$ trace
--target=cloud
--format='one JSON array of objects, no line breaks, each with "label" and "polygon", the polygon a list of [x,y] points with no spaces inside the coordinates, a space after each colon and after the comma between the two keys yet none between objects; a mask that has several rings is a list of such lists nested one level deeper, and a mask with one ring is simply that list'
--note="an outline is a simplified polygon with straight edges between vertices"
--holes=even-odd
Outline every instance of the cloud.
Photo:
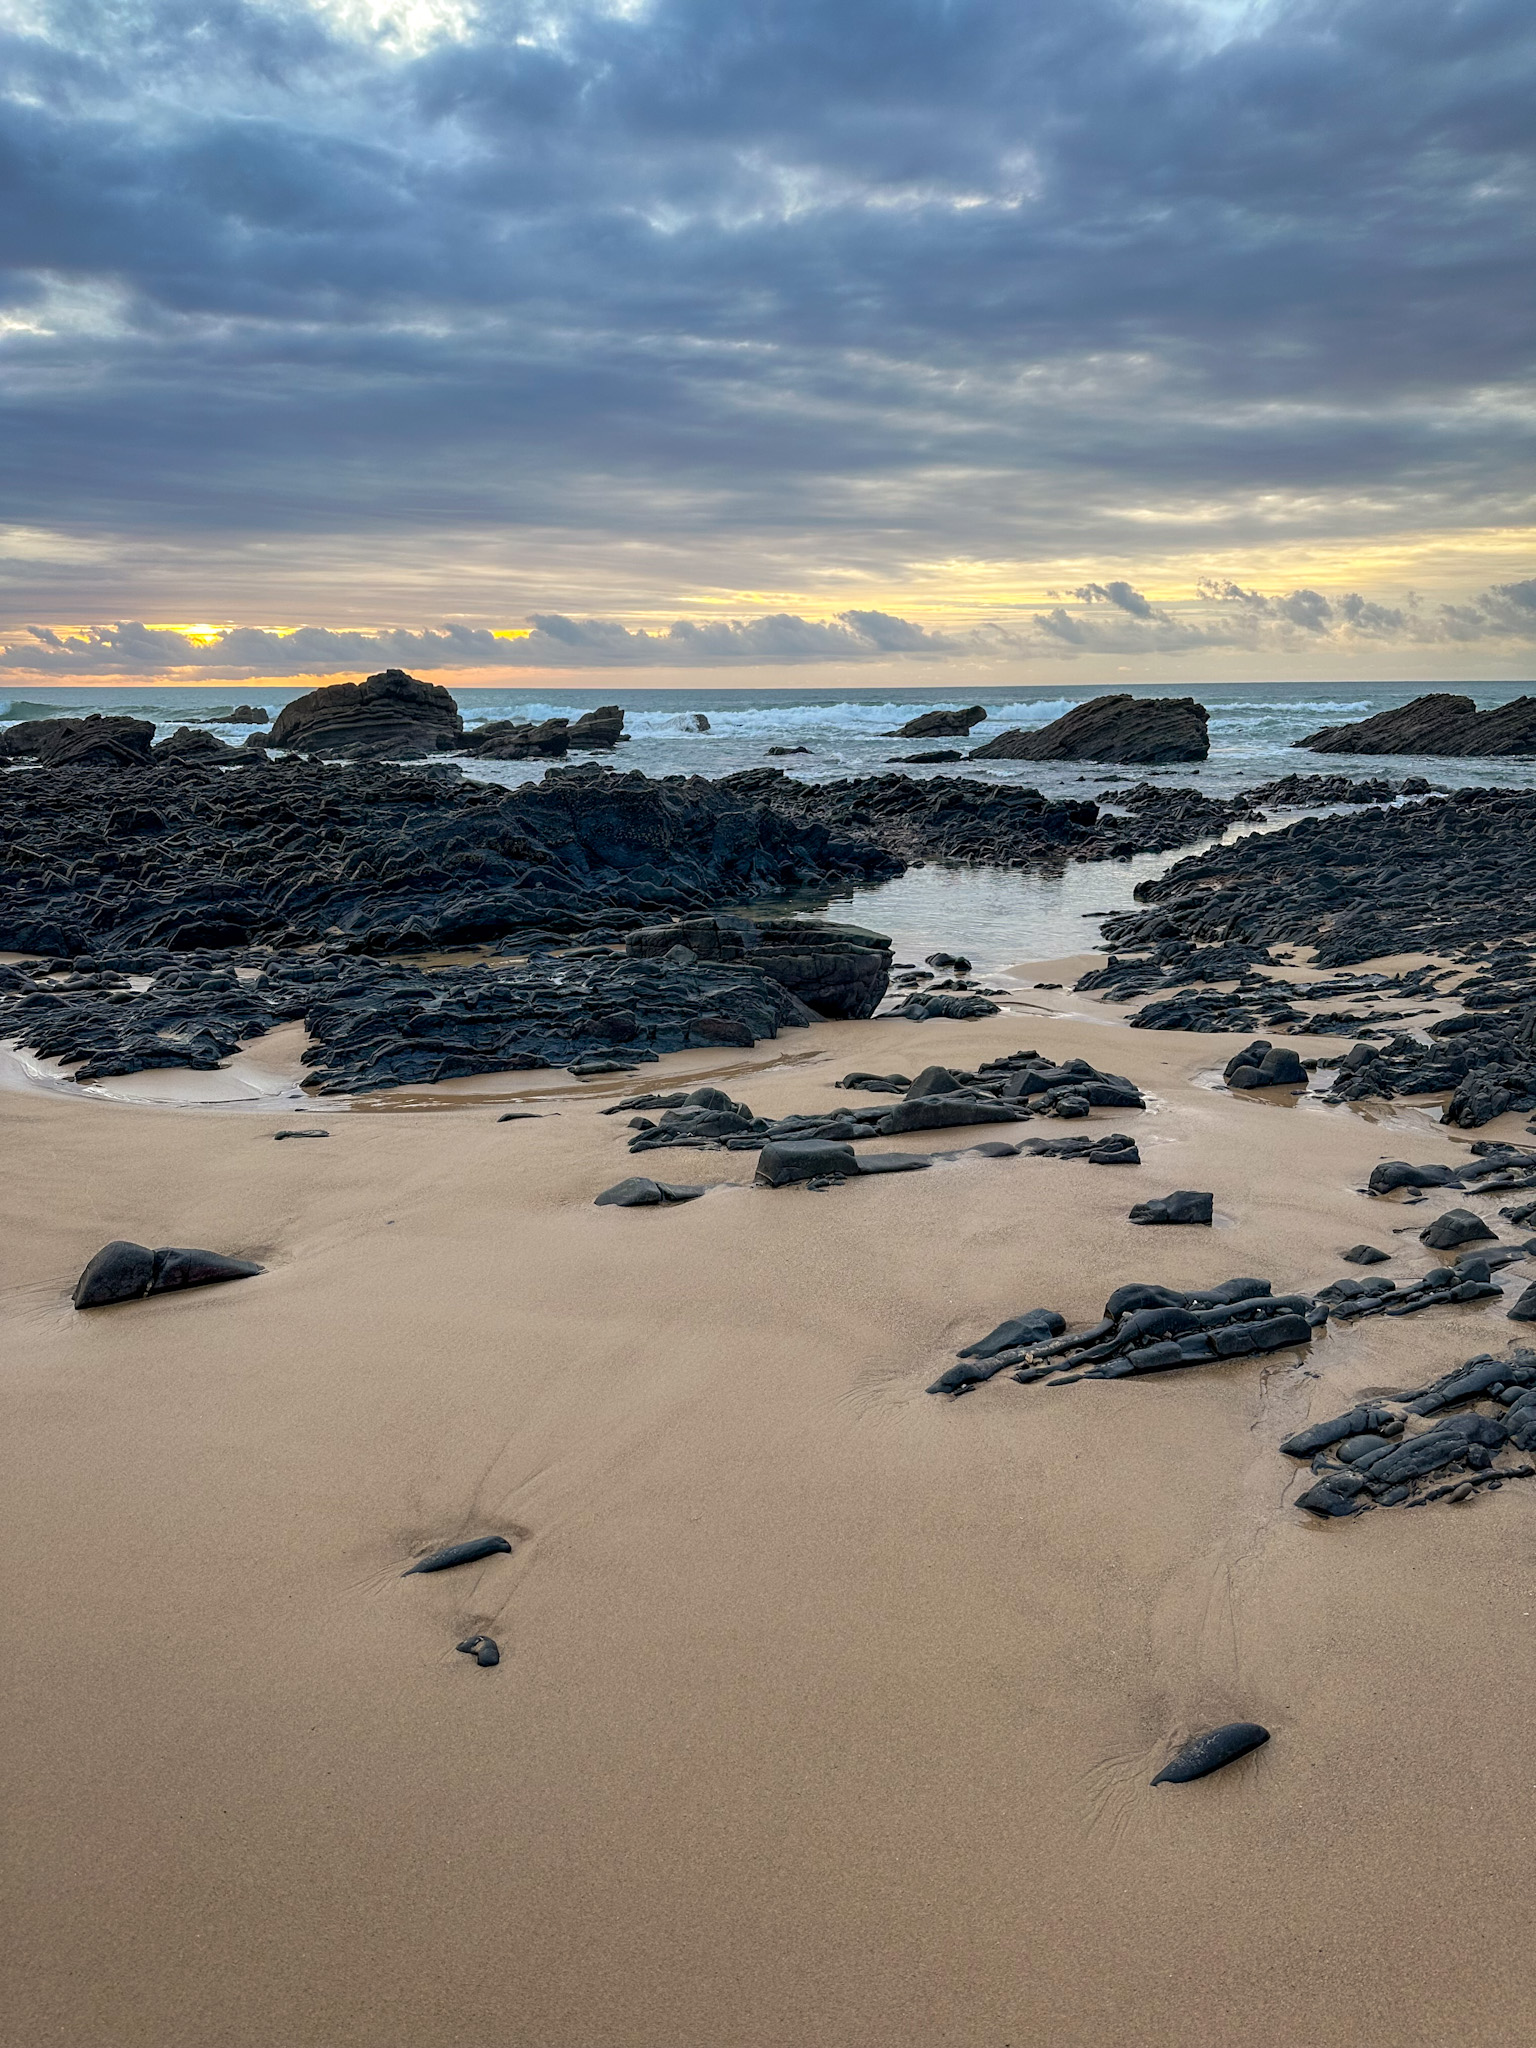
[{"label": "cloud", "polygon": [[783,612],[745,620],[677,621],[659,630],[633,629],[609,620],[538,614],[524,628],[495,630],[452,624],[423,629],[336,630],[310,626],[279,632],[243,626],[202,632],[130,622],[65,631],[39,625],[0,639],[0,671],[34,680],[158,676],[175,679],[361,674],[392,665],[448,674],[456,670],[766,668],[828,663],[1021,661],[1114,655],[1185,656],[1218,649],[1241,649],[1283,656],[1301,646],[1426,648],[1515,643],[1536,647],[1536,579],[1489,588],[1472,602],[1424,611],[1382,608],[1352,592],[1332,601],[1307,588],[1272,596],[1213,580],[1195,605],[1155,606],[1128,585],[1113,599],[1098,584],[1084,587],[1076,610],[1060,605],[1017,619],[942,634],[886,613],[851,611],[822,622]]},{"label": "cloud", "polygon": [[[419,541],[418,618],[449,613],[466,544],[498,545],[523,605],[582,610],[571,589],[524,587],[518,561],[550,533],[610,565],[659,547],[640,610],[698,587],[686,566],[706,550],[731,588],[775,588],[898,589],[911,563],[1060,559],[1111,564],[1080,602],[1162,632],[1122,569],[1137,549],[1229,559],[1278,538],[1342,542],[1531,522],[1533,434],[1528,402],[1536,22],[1520,0],[1316,0],[1236,13],[1161,0],[1076,0],[1069,10],[998,0],[789,0],[745,10],[690,0],[413,0],[395,8],[354,0],[32,0],[0,34],[0,473],[9,521],[108,552],[106,567],[23,561],[10,586],[137,596],[134,564],[155,544],[228,563],[246,617],[316,615],[282,598],[308,557],[372,617],[395,610],[372,555]],[[1269,600],[1309,644],[1370,627],[1296,593]],[[1520,605],[1456,594],[1483,621]],[[896,630],[844,612],[858,644]],[[1045,636],[1067,646],[1083,616],[1067,610]],[[766,647],[797,629],[751,622]],[[594,659],[648,659],[621,640]]]}]

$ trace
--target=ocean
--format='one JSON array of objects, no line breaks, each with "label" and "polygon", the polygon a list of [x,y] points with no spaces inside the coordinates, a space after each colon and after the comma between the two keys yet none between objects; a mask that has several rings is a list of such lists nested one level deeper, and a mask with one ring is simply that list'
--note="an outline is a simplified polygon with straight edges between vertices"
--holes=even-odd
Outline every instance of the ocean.
[{"label": "ocean", "polygon": [[[1015,687],[965,688],[946,677],[898,690],[860,691],[771,687],[661,689],[509,686],[455,691],[467,724],[576,715],[598,704],[622,704],[630,738],[613,757],[592,757],[653,776],[696,774],[714,777],[771,765],[806,781],[882,773],[895,755],[931,747],[968,748],[1010,727],[1039,728],[1089,697],[1109,694],[1102,684],[1024,694]],[[1310,683],[1134,685],[1136,697],[1198,696],[1210,711],[1210,759],[1205,763],[1155,769],[997,761],[903,768],[913,776],[962,774],[1002,784],[1028,784],[1048,795],[1086,797],[1146,778],[1190,785],[1221,797],[1290,773],[1346,772],[1356,777],[1421,775],[1442,788],[1484,784],[1536,789],[1536,761],[1460,761],[1423,757],[1330,757],[1295,750],[1294,741],[1319,727],[1356,720],[1408,702],[1434,686],[1417,683]],[[938,947],[967,954],[981,974],[1092,949],[1098,941],[1097,916],[1130,905],[1135,887],[1193,849],[1069,867],[1060,877],[926,865],[876,889],[852,891],[826,902],[831,914],[888,931],[905,961]],[[0,725],[26,715],[113,711],[153,718],[161,738],[183,723],[241,704],[259,704],[270,714],[305,690],[234,684],[200,687],[32,688],[0,707]],[[895,741],[888,735],[924,710],[973,704],[988,711],[969,741]],[[510,787],[541,779],[548,763],[464,762],[467,774]],[[1443,684],[1485,709],[1522,695],[1522,684]],[[248,728],[213,723],[210,729],[236,741]],[[805,747],[808,752],[770,759],[771,746]],[[691,729],[698,712],[709,721],[708,733]],[[1274,813],[1268,830],[1298,814]]]}]

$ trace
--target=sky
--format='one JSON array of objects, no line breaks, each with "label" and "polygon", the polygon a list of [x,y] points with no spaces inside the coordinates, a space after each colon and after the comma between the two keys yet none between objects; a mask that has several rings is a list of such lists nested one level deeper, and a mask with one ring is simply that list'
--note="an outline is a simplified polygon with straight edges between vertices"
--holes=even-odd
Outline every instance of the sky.
[{"label": "sky", "polygon": [[1520,679],[1536,673],[1536,447],[1531,394],[1536,265],[1536,12],[1527,0],[254,0],[0,0],[0,695],[9,684],[357,675],[391,664],[443,680],[1080,683],[1272,679]]}]

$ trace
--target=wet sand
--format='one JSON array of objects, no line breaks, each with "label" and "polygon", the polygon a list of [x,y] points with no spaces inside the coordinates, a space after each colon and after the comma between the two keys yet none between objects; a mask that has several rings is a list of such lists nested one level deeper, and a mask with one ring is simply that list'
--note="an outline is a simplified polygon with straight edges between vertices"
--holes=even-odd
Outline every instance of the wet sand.
[{"label": "wet sand", "polygon": [[[1356,1191],[1379,1158],[1464,1159],[1468,1135],[1197,1086],[1243,1039],[1131,1032],[1104,1014],[816,1027],[735,1058],[730,1090],[770,1115],[827,1104],[843,1071],[976,1063],[1027,1044],[1129,1073],[1157,1098],[1149,1114],[1096,1112],[1091,1127],[1135,1134],[1142,1171],[978,1158],[820,1193],[750,1190],[753,1154],[673,1152],[631,1161],[622,1124],[562,1077],[514,1077],[561,1115],[498,1126],[495,1104],[454,1115],[328,1115],[325,1142],[272,1144],[292,1113],[224,1115],[0,1093],[6,1497],[6,2038],[81,2048],[438,2048],[484,2039],[526,2048],[1307,2047],[1527,2042],[1536,2023],[1528,1957],[1536,1489],[1323,1526],[1287,1505],[1303,1479],[1274,1447],[1290,1429],[1519,1336],[1497,1302],[1329,1331],[1308,1356],[1052,1390],[1000,1380],[953,1404],[922,1392],[960,1344],[1036,1304],[1091,1321],[1115,1284],[1267,1275],[1279,1291],[1344,1276],[1337,1251],[1361,1238],[1403,1250],[1390,1277],[1432,1264],[1412,1234],[1439,1206],[1368,1202]],[[261,1279],[79,1315],[67,1295],[85,1259],[110,1237],[204,1245],[265,1261]],[[1198,1785],[1148,1786],[1181,1737],[1236,1717],[1270,1726],[1269,1746]],[[632,1170],[737,1185],[676,1210],[593,1209],[592,1196]],[[1216,1190],[1215,1229],[1131,1229],[1130,1202],[1180,1186]],[[491,1531],[514,1536],[514,1554],[430,1578],[399,1575],[426,1548]],[[640,1088],[723,1065],[700,1053],[642,1070]],[[1005,1132],[978,1130],[879,1143],[935,1151]],[[453,1649],[476,1630],[502,1645],[492,1672]]]}]

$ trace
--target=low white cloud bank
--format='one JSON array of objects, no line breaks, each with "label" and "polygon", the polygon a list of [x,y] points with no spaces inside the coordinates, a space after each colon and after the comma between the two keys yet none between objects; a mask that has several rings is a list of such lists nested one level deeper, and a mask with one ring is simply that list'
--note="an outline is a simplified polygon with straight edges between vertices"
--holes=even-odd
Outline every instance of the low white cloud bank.
[{"label": "low white cloud bank", "polygon": [[0,670],[42,681],[197,673],[225,677],[328,674],[396,667],[438,670],[776,667],[828,662],[1059,659],[1092,655],[1171,656],[1222,648],[1285,653],[1312,646],[1536,645],[1536,578],[1492,586],[1463,604],[1383,606],[1353,592],[1331,597],[1306,587],[1271,596],[1221,578],[1208,580],[1195,604],[1159,607],[1122,580],[1083,585],[1065,602],[1021,619],[944,633],[878,610],[850,610],[819,622],[783,612],[745,620],[678,621],[654,632],[604,620],[534,613],[525,627],[502,631],[462,626],[344,630],[307,626],[281,631],[239,626],[205,635],[129,622],[64,631],[38,625],[0,639]]}]

